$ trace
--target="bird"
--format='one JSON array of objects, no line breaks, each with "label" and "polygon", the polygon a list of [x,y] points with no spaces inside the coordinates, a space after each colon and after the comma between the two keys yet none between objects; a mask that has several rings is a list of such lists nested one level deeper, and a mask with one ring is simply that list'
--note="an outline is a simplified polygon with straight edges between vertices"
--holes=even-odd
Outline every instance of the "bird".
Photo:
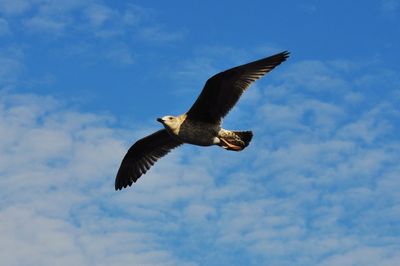
[{"label": "bird", "polygon": [[168,115],[155,119],[165,127],[139,140],[130,147],[123,159],[120,166],[115,179],[115,190],[120,190],[132,185],[134,183],[153,166],[156,161],[167,154],[172,150],[186,143],[201,146],[208,146],[217,145],[228,151],[241,151],[247,147],[252,139],[253,135],[252,131],[245,131],[229,130],[222,128],[221,124],[223,119],[237,102],[241,96],[249,87],[253,82],[259,79],[286,60],[289,56],[288,50],[274,55],[255,61],[232,68],[216,74],[207,80],[200,94],[192,106],[187,112],[177,116]]}]

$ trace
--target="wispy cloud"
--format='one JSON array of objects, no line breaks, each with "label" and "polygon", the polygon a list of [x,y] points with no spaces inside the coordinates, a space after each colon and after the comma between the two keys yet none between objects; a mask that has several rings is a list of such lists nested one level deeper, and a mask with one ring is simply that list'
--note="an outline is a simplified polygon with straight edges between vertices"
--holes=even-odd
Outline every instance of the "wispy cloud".
[{"label": "wispy cloud", "polygon": [[8,23],[5,19],[1,18],[0,19],[0,36],[8,34],[10,32]]},{"label": "wispy cloud", "polygon": [[31,5],[31,1],[19,0],[4,0],[0,1],[0,12],[7,15],[18,15],[24,12],[29,9]]},{"label": "wispy cloud", "polygon": [[24,25],[29,29],[27,30],[36,31],[46,32],[53,33],[60,33],[64,30],[66,26],[66,22],[61,20],[56,20],[49,17],[40,16],[36,16],[28,19],[24,21]]},{"label": "wispy cloud", "polygon": [[[400,111],[397,104],[396,89],[399,84],[397,78],[368,64],[366,68],[354,62],[335,61],[329,62],[307,61],[291,64],[290,59],[284,71],[277,71],[269,77],[269,86],[260,85],[261,97],[267,100],[257,100],[257,105],[247,106],[243,102],[238,105],[250,112],[242,113],[239,121],[228,118],[231,127],[243,127],[243,120],[254,128],[256,133],[254,143],[258,143],[256,148],[247,150],[240,166],[245,182],[240,184],[251,192],[232,198],[228,204],[218,202],[206,197],[201,201],[203,205],[207,202],[219,211],[211,211],[210,220],[215,213],[221,227],[217,229],[217,242],[226,245],[241,243],[232,246],[238,249],[245,248],[260,259],[253,264],[270,263],[276,265],[290,265],[294,262],[303,265],[332,262],[339,258],[334,255],[349,250],[372,251],[371,260],[390,265],[399,260],[394,251],[399,249],[392,241],[392,230],[374,228],[377,224],[385,223],[377,217],[387,217],[386,212],[394,207],[391,202],[400,200],[395,192],[381,186],[388,182],[397,187],[392,178],[394,173],[399,171],[397,163],[400,159],[395,147],[399,146],[399,138],[395,136],[399,126]],[[349,252],[342,259],[357,264],[364,264],[364,259]],[[211,169],[219,169],[218,163],[207,161]],[[378,242],[386,247],[384,252],[372,244]],[[374,199],[388,196],[391,200],[378,202]],[[385,93],[375,94],[377,88],[385,89]],[[232,180],[233,174],[225,174],[224,179]],[[233,191],[242,191],[235,185]],[[236,167],[232,164],[223,168]],[[387,223],[392,223],[393,215]],[[388,238],[379,238],[383,234]]]},{"label": "wispy cloud", "polygon": [[117,64],[122,65],[129,65],[134,63],[134,56],[132,52],[127,46],[123,44],[119,44],[107,51],[105,55],[106,59],[107,59]]},{"label": "wispy cloud", "polygon": [[[117,64],[125,66],[133,63],[137,47],[136,43],[141,42],[161,45],[181,40],[184,36],[184,32],[180,30],[173,30],[166,27],[160,22],[154,10],[127,3],[119,7],[107,5],[101,1],[91,1],[87,2],[77,1],[40,1],[2,1],[3,8],[0,12],[5,17],[0,19],[0,35],[17,33],[21,37],[31,38],[38,35],[42,39],[58,44],[53,46],[59,48],[65,46],[64,50],[56,53],[70,55],[80,53],[80,57],[85,57],[93,63],[104,60],[109,60]],[[80,43],[73,43],[72,39],[79,39]]]},{"label": "wispy cloud", "polygon": [[16,47],[3,47],[3,49],[0,53],[0,84],[1,88],[12,86],[17,82],[17,79],[24,70],[23,57],[24,57],[23,53],[21,49]]},{"label": "wispy cloud", "polygon": [[142,28],[139,33],[142,38],[146,40],[151,41],[158,43],[161,43],[174,41],[182,39],[184,35],[184,31],[176,32],[170,32],[163,30],[162,26],[156,25],[158,26],[146,27]]},{"label": "wispy cloud", "polygon": [[[15,94],[3,91],[0,98],[0,214],[0,256],[7,265],[80,265],[217,265],[248,264],[299,265],[371,264],[394,265],[399,263],[398,229],[399,183],[400,140],[398,135],[400,112],[397,102],[400,98],[398,78],[390,71],[383,71],[381,67],[340,61],[325,62],[314,60],[295,62],[290,61],[257,83],[257,94],[251,99],[239,103],[240,114],[234,113],[226,119],[230,128],[253,129],[255,136],[253,142],[243,153],[230,153],[218,148],[199,148],[188,145],[176,150],[160,161],[131,188],[118,192],[113,191],[114,176],[123,155],[134,140],[151,131],[146,125],[137,125],[134,132],[119,128],[113,116],[83,112],[50,96],[40,96],[33,94]],[[228,49],[213,49],[203,53],[192,64],[188,62],[184,70],[177,78],[184,80],[214,71],[221,64],[219,56],[240,61],[241,55]],[[119,45],[120,51],[108,56],[126,58],[124,45]],[[16,71],[3,71],[3,77],[11,79]],[[13,59],[19,61],[23,55],[15,49]],[[106,16],[95,23],[107,24]],[[376,94],[377,85],[386,92]]]},{"label": "wispy cloud", "polygon": [[381,8],[384,13],[391,16],[396,15],[396,12],[398,12],[400,8],[400,4],[399,1],[395,0],[382,0],[381,3]]},{"label": "wispy cloud", "polygon": [[48,33],[60,35],[73,32],[81,32],[102,38],[108,38],[117,35],[134,35],[138,38],[142,37],[147,40],[161,42],[167,42],[174,41],[182,37],[182,32],[173,32],[162,28],[155,18],[155,12],[151,9],[129,4],[124,5],[122,8],[111,7],[99,1],[91,1],[87,2],[75,1],[43,1],[2,1],[4,15],[8,17],[13,17],[18,15],[23,22],[22,25],[29,31],[36,33]]},{"label": "wispy cloud", "polygon": [[[73,262],[79,265],[122,265],[133,262],[143,265],[169,265],[184,264],[157,243],[158,236],[151,232],[145,233],[144,227],[149,226],[139,221],[131,223],[127,217],[113,218],[112,215],[101,218],[104,212],[111,211],[111,207],[105,198],[118,196],[112,189],[113,176],[119,160],[125,149],[117,131],[109,127],[109,117],[82,113],[72,110],[50,97],[43,97],[32,95],[16,95],[2,94],[0,106],[0,129],[1,183],[2,187],[0,212],[2,217],[0,227],[3,237],[0,242],[2,262],[8,265],[51,265],[55,263],[59,265],[69,265]],[[105,196],[103,201],[95,194]]]}]

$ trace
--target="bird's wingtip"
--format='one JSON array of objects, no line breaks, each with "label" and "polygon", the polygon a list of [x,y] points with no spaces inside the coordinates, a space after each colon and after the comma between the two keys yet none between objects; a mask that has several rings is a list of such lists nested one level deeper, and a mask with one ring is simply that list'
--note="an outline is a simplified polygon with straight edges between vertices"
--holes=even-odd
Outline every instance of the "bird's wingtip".
[{"label": "bird's wingtip", "polygon": [[290,55],[290,51],[286,50],[280,53],[284,58],[285,59],[287,59]]}]

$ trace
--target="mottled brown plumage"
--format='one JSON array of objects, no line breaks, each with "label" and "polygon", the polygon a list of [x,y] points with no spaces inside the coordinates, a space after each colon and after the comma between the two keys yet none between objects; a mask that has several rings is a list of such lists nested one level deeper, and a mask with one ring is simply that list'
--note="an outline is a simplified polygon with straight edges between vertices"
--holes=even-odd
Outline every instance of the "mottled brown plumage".
[{"label": "mottled brown plumage", "polygon": [[278,65],[286,60],[289,55],[287,51],[256,61],[230,69],[215,75],[207,81],[201,93],[193,105],[188,112],[178,116],[165,116],[156,120],[162,123],[165,129],[160,130],[138,141],[129,149],[122,162],[116,177],[115,184],[116,190],[131,186],[141,175],[145,174],[156,161],[173,149],[184,143],[192,144],[202,146],[218,145],[227,150],[240,151],[247,147],[253,136],[251,131],[232,131],[221,128],[221,124],[222,120],[236,103],[244,91],[256,80],[260,78]]}]

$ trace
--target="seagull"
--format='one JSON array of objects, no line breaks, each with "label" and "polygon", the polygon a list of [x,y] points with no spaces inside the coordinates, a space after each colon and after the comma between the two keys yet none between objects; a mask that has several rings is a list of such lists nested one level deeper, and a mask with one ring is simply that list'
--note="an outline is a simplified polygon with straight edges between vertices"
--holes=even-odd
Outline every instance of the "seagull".
[{"label": "seagull", "polygon": [[221,126],[223,119],[237,102],[245,90],[254,82],[283,62],[290,56],[288,50],[275,55],[229,69],[215,75],[208,79],[201,93],[193,105],[186,113],[176,116],[168,115],[156,120],[162,124],[164,128],[139,140],[130,147],[122,161],[115,180],[115,189],[118,190],[130,186],[146,173],[155,162],[175,148],[185,143],[201,146],[209,146],[216,145],[230,151],[240,151],[248,146],[253,136],[252,131],[238,131],[223,129]]}]

